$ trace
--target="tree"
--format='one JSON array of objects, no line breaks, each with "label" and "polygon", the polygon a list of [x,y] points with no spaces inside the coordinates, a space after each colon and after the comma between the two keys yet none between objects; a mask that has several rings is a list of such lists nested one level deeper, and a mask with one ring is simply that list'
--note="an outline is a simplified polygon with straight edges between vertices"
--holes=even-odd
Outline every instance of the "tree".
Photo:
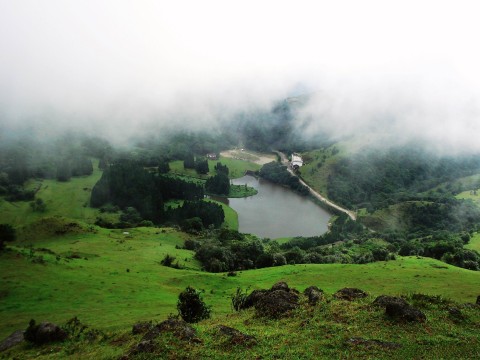
[{"label": "tree", "polygon": [[195,161],[193,153],[188,153],[185,155],[184,162],[184,168],[187,169],[194,169],[195,167]]},{"label": "tree", "polygon": [[205,186],[205,190],[209,193],[221,195],[228,195],[230,191],[230,181],[228,177],[225,173],[221,172],[219,172],[219,173],[212,177],[211,177],[206,181]]},{"label": "tree", "polygon": [[183,292],[179,294],[177,305],[177,309],[179,313],[183,320],[189,323],[195,323],[210,317],[210,307],[205,304],[201,296],[200,292],[193,288],[189,286]]},{"label": "tree", "polygon": [[200,160],[195,162],[195,169],[198,174],[207,174],[209,171],[209,167],[207,158],[203,160]]},{"label": "tree", "polygon": [[0,224],[0,251],[4,249],[5,245],[4,243],[7,242],[11,242],[15,240],[16,238],[16,232],[14,228],[9,224]]},{"label": "tree", "polygon": [[46,205],[42,198],[37,198],[36,200],[31,202],[30,205],[33,211],[38,212],[45,212],[46,208]]}]

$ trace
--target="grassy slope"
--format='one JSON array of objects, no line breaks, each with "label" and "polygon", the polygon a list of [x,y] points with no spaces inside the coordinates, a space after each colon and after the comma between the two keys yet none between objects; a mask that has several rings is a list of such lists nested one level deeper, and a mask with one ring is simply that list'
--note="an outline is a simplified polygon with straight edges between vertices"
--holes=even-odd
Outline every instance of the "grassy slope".
[{"label": "grassy slope", "polygon": [[88,206],[92,189],[95,184],[100,178],[102,173],[98,168],[98,160],[93,160],[94,170],[92,175],[71,178],[69,182],[58,182],[54,180],[39,180],[30,182],[29,187],[34,188],[40,188],[35,197],[45,200],[46,206],[46,211],[42,213],[32,211],[28,202],[16,202],[10,203],[0,198],[0,207],[1,221],[15,226],[24,225],[35,221],[42,217],[58,215],[93,223],[99,211]]},{"label": "grassy slope", "polygon": [[[306,163],[300,170],[301,172],[301,176],[308,184],[311,187],[324,196],[328,198],[327,185],[328,177],[331,173],[331,166],[337,162],[341,157],[347,155],[346,144],[338,143],[325,149],[315,150],[302,154]],[[316,167],[322,160],[325,155],[326,159],[324,163],[321,167]],[[339,151],[336,155],[332,155],[332,150],[335,146]]]},{"label": "grassy slope", "polygon": [[466,246],[465,244],[465,248],[471,249],[480,252],[480,233],[476,232],[478,233],[474,233],[470,240],[470,241]]},{"label": "grassy slope", "polygon": [[[101,230],[96,234],[79,234],[38,240],[33,244],[35,248],[48,248],[62,257],[58,262],[54,256],[37,251],[35,255],[42,255],[46,264],[32,263],[28,256],[29,250],[20,248],[27,243],[17,243],[15,251],[0,255],[0,271],[2,275],[0,313],[1,320],[0,339],[14,330],[24,328],[31,318],[41,321],[48,320],[61,323],[76,315],[86,323],[101,329],[127,328],[136,321],[149,319],[160,320],[174,312],[178,294],[189,285],[205,290],[204,297],[207,303],[213,305],[214,317],[230,311],[229,297],[237,287],[267,288],[277,281],[284,280],[301,290],[311,285],[316,285],[330,293],[347,286],[359,287],[373,294],[403,294],[421,291],[430,294],[440,294],[459,301],[473,301],[477,295],[480,273],[457,268],[431,259],[409,257],[390,262],[381,262],[363,265],[299,265],[240,272],[236,277],[201,272],[191,252],[175,248],[182,245],[186,235],[167,229],[140,228],[130,230],[130,235],[123,235],[121,230]],[[164,267],[158,263],[167,253],[177,257],[181,265],[189,269],[180,270]],[[83,258],[68,260],[65,256],[77,251]]]}]

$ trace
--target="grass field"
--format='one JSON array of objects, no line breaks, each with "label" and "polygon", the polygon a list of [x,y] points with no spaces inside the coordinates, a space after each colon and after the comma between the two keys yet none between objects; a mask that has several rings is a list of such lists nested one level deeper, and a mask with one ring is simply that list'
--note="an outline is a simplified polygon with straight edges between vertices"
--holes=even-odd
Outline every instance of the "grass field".
[{"label": "grass field", "polygon": [[[441,295],[463,302],[473,302],[478,294],[480,273],[454,267],[432,259],[411,257],[401,258],[395,261],[356,265],[333,264],[329,265],[296,265],[239,272],[235,277],[201,271],[198,262],[193,259],[192,252],[180,249],[187,235],[170,229],[146,228],[129,229],[126,236],[122,230],[97,229],[95,233],[74,234],[52,237],[30,243],[26,241],[14,243],[13,250],[0,255],[0,271],[2,275],[0,313],[2,320],[0,338],[26,326],[31,318],[41,321],[47,320],[62,323],[76,315],[88,324],[101,329],[124,329],[139,320],[160,320],[175,312],[175,306],[178,294],[188,286],[203,290],[205,301],[213,306],[213,315],[218,316],[230,312],[230,297],[237,287],[254,289],[270,287],[275,282],[283,280],[301,290],[315,284],[330,294],[343,287],[359,287],[374,295],[387,294],[406,294],[416,292]],[[161,266],[160,262],[166,254],[175,256],[181,266],[185,268],[180,270]],[[30,250],[29,245],[38,250]]]},{"label": "grass field", "polygon": [[58,215],[93,223],[98,213],[97,209],[90,208],[89,205],[91,190],[96,183],[100,178],[102,173],[98,168],[98,160],[93,160],[94,173],[89,176],[72,177],[70,181],[66,182],[59,182],[55,180],[39,180],[31,181],[27,187],[39,189],[35,198],[40,198],[44,200],[46,204],[46,212],[33,212],[28,202],[23,201],[19,202],[9,202],[0,197],[0,206],[1,222],[19,226],[31,223],[43,217]]}]

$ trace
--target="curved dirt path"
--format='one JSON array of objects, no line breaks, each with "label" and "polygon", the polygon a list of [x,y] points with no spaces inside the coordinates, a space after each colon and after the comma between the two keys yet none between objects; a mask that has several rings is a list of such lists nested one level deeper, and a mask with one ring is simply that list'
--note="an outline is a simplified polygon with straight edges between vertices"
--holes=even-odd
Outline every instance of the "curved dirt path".
[{"label": "curved dirt path", "polygon": [[305,186],[309,189],[310,194],[317,199],[331,207],[348,215],[352,220],[356,221],[356,214],[355,212],[342,207],[339,205],[327,199],[319,193],[313,189],[299,177],[295,174],[293,170],[290,168],[288,159],[284,153],[277,151],[275,152],[279,155],[283,164],[287,166],[287,170],[293,175],[298,177],[301,184]]}]

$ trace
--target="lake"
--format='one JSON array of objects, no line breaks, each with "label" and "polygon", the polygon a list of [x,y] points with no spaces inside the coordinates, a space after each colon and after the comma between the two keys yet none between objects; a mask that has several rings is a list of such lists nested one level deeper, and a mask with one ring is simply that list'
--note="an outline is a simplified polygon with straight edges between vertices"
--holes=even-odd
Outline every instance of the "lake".
[{"label": "lake", "polygon": [[297,194],[286,188],[252,176],[245,176],[241,178],[233,180],[233,184],[240,185],[246,184],[258,190],[258,194],[254,196],[246,198],[232,198],[228,199],[229,205],[238,213],[239,227],[239,232],[255,234],[260,237],[274,238],[300,236],[313,236],[320,235],[326,232],[328,228],[328,223],[332,214],[325,210],[308,199]]}]

